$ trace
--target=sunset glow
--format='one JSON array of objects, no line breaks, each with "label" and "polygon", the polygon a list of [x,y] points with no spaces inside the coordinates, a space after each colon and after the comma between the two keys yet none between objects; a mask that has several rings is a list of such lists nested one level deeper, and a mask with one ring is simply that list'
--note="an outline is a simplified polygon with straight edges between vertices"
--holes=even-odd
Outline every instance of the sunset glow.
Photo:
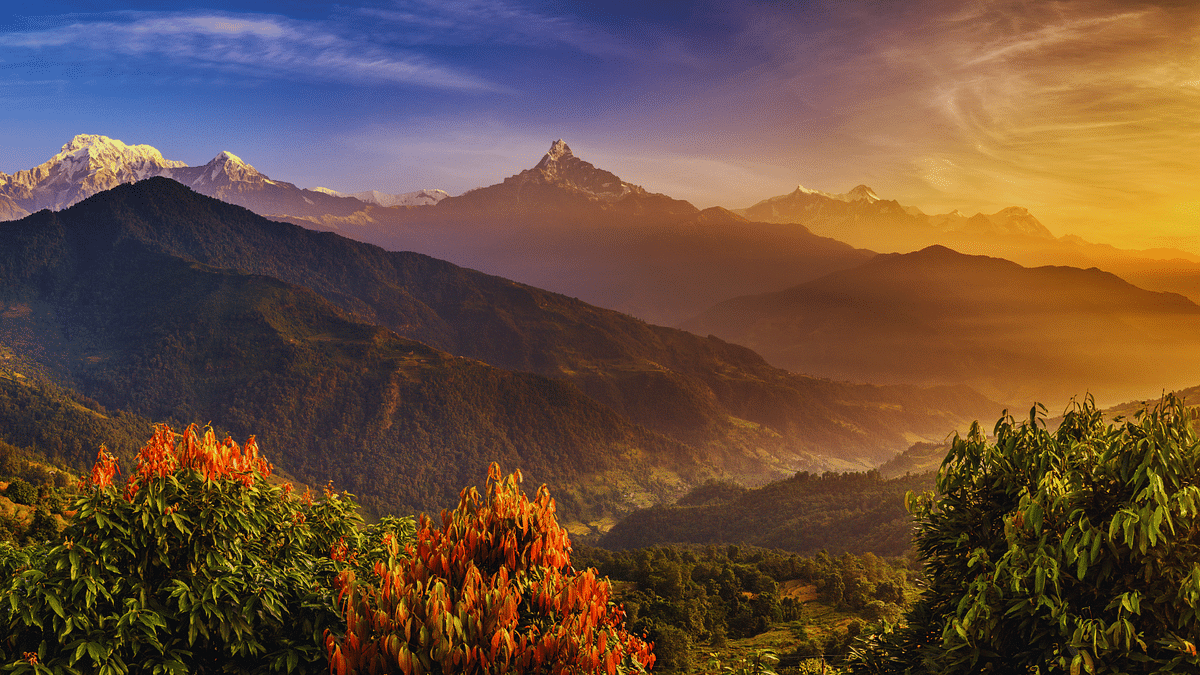
[{"label": "sunset glow", "polygon": [[576,151],[637,185],[706,206],[743,207],[802,186],[837,193],[867,183],[881,196],[927,212],[991,213],[1010,205],[1026,206],[1053,232],[1132,248],[1175,247],[1200,253],[1200,202],[1195,193],[1200,167],[1200,46],[1195,38],[1200,12],[1194,2],[987,2],[633,3],[397,0],[372,3],[209,2],[181,12],[162,2],[132,2],[119,11],[94,12],[90,3],[64,2],[26,6],[0,24],[0,98],[4,99],[0,170],[9,173],[39,165],[77,133],[94,133],[155,146],[168,158],[199,166],[224,149],[239,155],[271,177],[344,191],[444,189],[452,194],[494,183],[535,163],[552,140],[565,137]]}]

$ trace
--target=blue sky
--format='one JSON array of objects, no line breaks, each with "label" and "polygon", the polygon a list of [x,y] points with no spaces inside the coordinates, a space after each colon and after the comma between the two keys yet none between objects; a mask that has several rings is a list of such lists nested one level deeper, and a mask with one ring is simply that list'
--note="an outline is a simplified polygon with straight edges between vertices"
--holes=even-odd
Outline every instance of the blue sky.
[{"label": "blue sky", "polygon": [[198,165],[227,149],[272,177],[308,187],[399,192],[437,186],[456,194],[531,167],[557,137],[565,138],[578,155],[637,184],[706,206],[742,207],[801,185],[838,193],[866,182],[884,197],[936,211],[991,212],[1012,204],[1027,206],[1052,230],[1125,245],[1200,248],[1200,203],[1193,188],[1200,177],[1200,24],[1195,3],[969,1],[853,2],[525,2],[517,0],[395,0],[383,2],[201,2],[42,2],[16,7],[0,20],[0,171],[11,172],[43,163],[76,133],[95,133],[159,148],[167,158]]}]

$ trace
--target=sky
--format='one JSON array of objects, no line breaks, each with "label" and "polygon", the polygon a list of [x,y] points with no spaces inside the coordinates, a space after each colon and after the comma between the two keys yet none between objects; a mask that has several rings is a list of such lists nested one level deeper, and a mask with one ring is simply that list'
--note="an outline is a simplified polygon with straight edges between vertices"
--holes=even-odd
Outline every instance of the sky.
[{"label": "sky", "polygon": [[395,192],[439,187],[455,195],[534,166],[556,138],[566,139],[576,155],[648,189],[707,206],[743,207],[801,186],[836,193],[867,183],[882,197],[931,212],[992,213],[1013,204],[1028,207],[1052,232],[1132,248],[1172,246],[1200,254],[1200,2],[891,0],[881,1],[570,2],[565,0],[398,0],[340,3],[270,0],[123,3],[51,0],[19,6],[0,17],[0,171],[9,173],[39,165],[80,132],[155,146],[168,158],[197,166],[228,150],[273,178],[306,187]]}]

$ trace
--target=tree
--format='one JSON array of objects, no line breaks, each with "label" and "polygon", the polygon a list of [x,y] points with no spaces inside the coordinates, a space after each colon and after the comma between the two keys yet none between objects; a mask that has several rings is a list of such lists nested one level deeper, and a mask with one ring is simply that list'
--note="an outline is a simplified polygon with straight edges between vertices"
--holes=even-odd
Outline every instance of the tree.
[{"label": "tree", "polygon": [[35,504],[37,497],[37,489],[31,484],[20,478],[14,478],[9,484],[4,493],[14,504],[31,505]]},{"label": "tree", "polygon": [[956,438],[938,476],[939,497],[912,498],[910,507],[919,518],[918,547],[930,586],[907,616],[907,627],[885,636],[855,659],[854,673],[975,673],[982,672],[1167,673],[1200,671],[1195,644],[1200,632],[1200,445],[1194,430],[1193,412],[1171,395],[1152,410],[1143,410],[1132,420],[1106,425],[1090,398],[1069,410],[1055,433],[1047,431],[1038,405],[1020,425],[1006,415],[996,425],[994,442],[987,441],[976,423],[966,438]]},{"label": "tree", "polygon": [[370,578],[361,578],[351,569],[344,570],[338,578],[339,599],[345,622],[345,635],[327,632],[326,643],[332,670],[338,673],[402,673],[410,675],[429,673],[547,673],[551,674],[641,671],[654,663],[649,644],[625,631],[622,611],[611,603],[610,584],[592,569],[577,571],[571,567],[568,534],[556,523],[554,502],[543,484],[532,502],[519,490],[520,472],[503,478],[497,465],[491,464],[483,498],[474,488],[463,490],[456,510],[442,512],[440,526],[423,516],[414,541],[402,548],[394,539],[387,539],[389,561],[377,563]]},{"label": "tree", "polygon": [[115,458],[102,448],[76,509],[75,521],[49,547],[1,554],[0,570],[13,572],[10,585],[0,593],[0,656],[11,672],[174,673],[240,673],[285,672],[326,668],[322,640],[325,629],[339,619],[332,600],[333,579],[368,538],[359,532],[353,500],[329,491],[319,500],[293,495],[289,485],[272,485],[265,479],[271,468],[259,455],[253,437],[241,447],[230,439],[218,443],[211,429],[200,431],[194,425],[179,435],[163,424],[137,455],[137,471],[123,484],[118,484]]}]

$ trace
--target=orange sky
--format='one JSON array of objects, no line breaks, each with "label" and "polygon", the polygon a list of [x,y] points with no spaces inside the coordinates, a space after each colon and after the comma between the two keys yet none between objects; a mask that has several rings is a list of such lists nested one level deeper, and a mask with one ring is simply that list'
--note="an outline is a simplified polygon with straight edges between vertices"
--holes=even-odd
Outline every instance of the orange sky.
[{"label": "orange sky", "polygon": [[11,172],[41,164],[77,133],[96,133],[161,149],[166,157],[200,165],[226,149],[271,176],[307,187],[398,192],[437,187],[458,194],[533,166],[555,138],[565,138],[578,155],[646,188],[707,206],[743,207],[801,185],[835,194],[865,182],[880,195],[933,213],[959,209],[969,214],[1025,205],[1053,232],[1135,248],[1174,246],[1200,253],[1200,3],[1099,0],[872,0],[637,2],[562,3],[549,0],[356,0],[347,3],[205,0],[178,11],[153,0],[130,0],[122,11],[100,11],[82,0],[24,7],[0,23],[0,171]]}]

